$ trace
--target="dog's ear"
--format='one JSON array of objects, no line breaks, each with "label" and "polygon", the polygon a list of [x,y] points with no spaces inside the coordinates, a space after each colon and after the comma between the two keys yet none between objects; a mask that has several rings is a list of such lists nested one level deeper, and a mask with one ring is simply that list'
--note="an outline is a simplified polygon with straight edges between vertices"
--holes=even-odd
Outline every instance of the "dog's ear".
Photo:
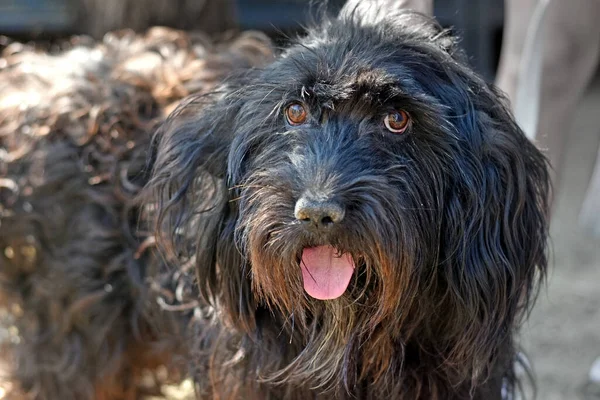
[{"label": "dog's ear", "polygon": [[251,329],[254,325],[254,309],[248,274],[244,260],[235,246],[234,237],[237,209],[234,202],[230,201],[229,191],[227,187],[227,159],[235,132],[234,119],[243,102],[226,94],[215,93],[208,96],[197,97],[187,101],[171,114],[155,135],[152,147],[152,177],[147,188],[156,208],[156,236],[161,248],[169,258],[181,265],[189,262],[196,265],[198,289],[204,301],[213,305],[218,302],[220,310],[228,312],[231,322],[242,329]]},{"label": "dog's ear", "polygon": [[455,114],[445,119],[454,126],[449,134],[456,138],[447,150],[451,155],[445,168],[449,178],[440,208],[444,214],[440,232],[442,250],[443,300],[448,325],[444,332],[463,339],[455,351],[456,360],[478,360],[487,363],[495,345],[510,340],[511,329],[535,296],[540,278],[544,276],[547,266],[547,244],[550,185],[547,159],[524,135],[505,106],[501,95],[477,79],[478,90],[474,90],[475,83],[472,79],[458,80],[444,93],[456,92],[444,100]]}]

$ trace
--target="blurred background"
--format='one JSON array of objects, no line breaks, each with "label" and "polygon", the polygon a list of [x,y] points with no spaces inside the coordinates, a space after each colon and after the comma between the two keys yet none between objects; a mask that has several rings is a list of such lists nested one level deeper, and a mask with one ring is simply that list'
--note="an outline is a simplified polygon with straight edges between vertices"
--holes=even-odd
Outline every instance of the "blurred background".
[{"label": "blurred background", "polygon": [[[122,28],[142,29],[154,25],[165,25],[185,29],[198,29],[211,34],[233,28],[254,29],[268,32],[275,37],[296,32],[307,22],[311,7],[308,0],[144,0],[134,1],[128,0],[0,0],[0,34],[21,38],[28,37],[41,39],[80,33],[90,34],[97,37],[110,30]],[[436,0],[435,5],[435,15],[444,26],[451,27],[462,36],[464,46],[472,57],[474,65],[489,78],[493,77],[500,53],[504,0]],[[342,7],[346,0],[328,0],[328,7],[333,11]],[[150,12],[164,7],[164,12]]]},{"label": "blurred background", "polygon": [[[542,290],[538,302],[522,333],[522,345],[531,359],[538,382],[538,400],[600,399],[600,388],[589,383],[590,368],[600,353],[600,239],[581,228],[579,221],[580,211],[595,163],[600,137],[600,76],[597,70],[595,76],[575,110],[568,133],[560,184],[556,189],[555,212],[552,221],[552,266],[547,287]],[[0,35],[21,40],[50,41],[73,34],[87,34],[97,38],[112,29],[130,28],[140,31],[154,25],[165,25],[188,30],[199,30],[212,34],[222,34],[228,31],[255,29],[267,32],[278,42],[284,42],[286,36],[301,31],[310,14],[309,1],[296,0],[0,0]],[[501,51],[504,16],[504,0],[435,0],[434,14],[442,24],[459,35],[474,67],[491,82],[495,77]],[[328,7],[334,11],[343,5],[344,0],[329,0]],[[0,47],[9,40],[3,37],[0,41]]]}]

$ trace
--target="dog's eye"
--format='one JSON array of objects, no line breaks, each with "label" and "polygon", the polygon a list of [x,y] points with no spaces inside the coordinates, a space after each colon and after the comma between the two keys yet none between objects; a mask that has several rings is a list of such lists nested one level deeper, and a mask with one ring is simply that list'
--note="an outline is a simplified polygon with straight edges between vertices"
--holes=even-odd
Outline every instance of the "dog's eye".
[{"label": "dog's eye", "polygon": [[300,125],[306,122],[307,116],[307,112],[305,107],[300,103],[292,103],[286,107],[285,111],[285,115],[287,120],[289,124],[294,125]]},{"label": "dog's eye", "polygon": [[410,120],[408,113],[403,110],[400,110],[387,114],[384,121],[386,127],[390,132],[399,134],[404,132],[407,128]]}]

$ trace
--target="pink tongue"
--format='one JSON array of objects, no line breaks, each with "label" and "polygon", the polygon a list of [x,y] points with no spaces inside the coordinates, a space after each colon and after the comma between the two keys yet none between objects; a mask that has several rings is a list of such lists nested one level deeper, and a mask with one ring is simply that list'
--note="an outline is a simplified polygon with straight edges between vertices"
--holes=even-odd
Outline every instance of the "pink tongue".
[{"label": "pink tongue", "polygon": [[337,255],[336,249],[330,246],[320,246],[311,248],[304,248],[302,255],[301,266],[305,290],[311,297],[322,300],[334,299],[339,297],[344,293],[348,286],[353,274],[355,266],[351,255],[347,253],[342,254],[341,256]]}]

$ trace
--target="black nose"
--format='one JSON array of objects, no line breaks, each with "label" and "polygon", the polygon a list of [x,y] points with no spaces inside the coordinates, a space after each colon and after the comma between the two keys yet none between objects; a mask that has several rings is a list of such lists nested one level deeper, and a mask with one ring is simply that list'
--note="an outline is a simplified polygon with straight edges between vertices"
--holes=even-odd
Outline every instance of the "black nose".
[{"label": "black nose", "polygon": [[342,221],[346,212],[342,206],[335,202],[327,200],[324,201],[314,200],[307,197],[302,197],[297,202],[295,206],[295,218],[305,223],[311,223],[316,227],[320,229],[324,228],[328,228]]}]

